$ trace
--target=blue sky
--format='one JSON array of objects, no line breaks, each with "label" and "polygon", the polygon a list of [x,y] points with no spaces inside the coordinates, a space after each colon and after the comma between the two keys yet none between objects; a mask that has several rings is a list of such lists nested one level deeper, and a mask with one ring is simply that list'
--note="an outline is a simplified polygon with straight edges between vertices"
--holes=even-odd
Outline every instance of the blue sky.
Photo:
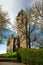
[{"label": "blue sky", "polygon": [[[23,9],[27,8],[25,7],[30,7],[33,3],[35,0],[0,0],[0,5],[2,6],[3,10],[7,11],[9,15],[10,19],[11,17],[11,21],[12,23],[15,19],[15,18],[20,10]],[[3,44],[0,44],[0,54],[3,53],[7,52],[6,51],[6,47],[7,49],[6,44],[7,43]]]}]

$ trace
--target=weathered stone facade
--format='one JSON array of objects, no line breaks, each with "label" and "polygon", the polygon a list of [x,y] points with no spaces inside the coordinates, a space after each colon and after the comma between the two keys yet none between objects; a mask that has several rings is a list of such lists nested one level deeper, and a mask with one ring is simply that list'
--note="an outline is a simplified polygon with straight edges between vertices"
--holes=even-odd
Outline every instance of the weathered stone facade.
[{"label": "weathered stone facade", "polygon": [[16,18],[17,26],[17,38],[16,39],[13,37],[10,38],[7,43],[7,52],[13,52],[15,49],[20,47],[24,48],[28,47],[25,45],[27,44],[26,35],[27,30],[26,27],[27,21],[26,23],[27,19],[26,15],[24,11],[25,10],[21,10],[18,14]]},{"label": "weathered stone facade", "polygon": [[7,52],[14,52],[16,49],[16,37],[15,39],[12,35],[11,37],[9,37],[7,44]]},{"label": "weathered stone facade", "polygon": [[7,44],[7,52],[13,52],[13,46],[14,38],[9,38]]},{"label": "weathered stone facade", "polygon": [[20,48],[20,44],[19,37],[16,37],[15,39],[14,35],[10,37],[9,38],[7,44],[7,52],[12,52],[16,51],[16,49]]},{"label": "weathered stone facade", "polygon": [[18,14],[16,18],[17,24],[17,32],[20,39],[20,47],[25,48],[26,48],[26,26],[27,22],[26,24],[27,19],[26,15],[24,11],[25,10],[21,10]]}]

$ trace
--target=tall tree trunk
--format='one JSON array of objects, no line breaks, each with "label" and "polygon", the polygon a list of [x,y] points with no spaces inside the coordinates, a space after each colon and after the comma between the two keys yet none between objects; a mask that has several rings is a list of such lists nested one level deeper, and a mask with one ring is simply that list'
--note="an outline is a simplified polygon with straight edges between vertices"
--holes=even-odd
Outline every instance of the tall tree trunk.
[{"label": "tall tree trunk", "polygon": [[19,35],[17,39],[17,45],[19,49],[20,47],[20,40]]},{"label": "tall tree trunk", "polygon": [[31,48],[30,41],[30,21],[29,24],[29,48]]},{"label": "tall tree trunk", "polygon": [[16,38],[14,38],[13,47],[13,51],[14,53],[16,49],[16,45],[15,44]]},{"label": "tall tree trunk", "polygon": [[26,21],[25,25],[26,29],[26,48],[28,48],[28,39],[27,30],[28,20],[26,15]]}]

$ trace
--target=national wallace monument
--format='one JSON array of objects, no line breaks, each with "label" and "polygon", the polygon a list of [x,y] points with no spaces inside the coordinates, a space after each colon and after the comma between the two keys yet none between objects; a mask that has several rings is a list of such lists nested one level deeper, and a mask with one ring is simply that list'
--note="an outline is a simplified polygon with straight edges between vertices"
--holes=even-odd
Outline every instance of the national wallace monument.
[{"label": "national wallace monument", "polygon": [[[27,48],[28,45],[28,38],[27,38],[27,21],[29,20],[27,19],[26,13],[24,12],[24,10],[21,10],[18,14],[16,18],[16,21],[17,23],[20,23],[17,25],[17,37],[16,38],[13,35],[9,39],[7,43],[7,52],[14,52],[17,48]],[[20,24],[20,25],[19,24]]]}]

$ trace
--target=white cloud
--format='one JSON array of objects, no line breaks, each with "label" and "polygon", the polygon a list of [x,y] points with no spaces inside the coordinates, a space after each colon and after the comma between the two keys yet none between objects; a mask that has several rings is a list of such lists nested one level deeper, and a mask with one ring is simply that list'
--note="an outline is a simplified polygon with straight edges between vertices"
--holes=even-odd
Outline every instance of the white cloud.
[{"label": "white cloud", "polygon": [[[15,25],[13,21],[14,21],[19,11],[23,8],[23,9],[27,7],[25,6],[29,6],[35,1],[33,0],[34,1],[30,0],[0,0],[0,5],[2,5],[2,8],[8,12],[9,16],[11,19],[11,24],[12,26]],[[10,24],[9,27],[11,28]]]},{"label": "white cloud", "polygon": [[6,53],[6,50],[2,51],[4,50],[0,50],[0,54]]}]

